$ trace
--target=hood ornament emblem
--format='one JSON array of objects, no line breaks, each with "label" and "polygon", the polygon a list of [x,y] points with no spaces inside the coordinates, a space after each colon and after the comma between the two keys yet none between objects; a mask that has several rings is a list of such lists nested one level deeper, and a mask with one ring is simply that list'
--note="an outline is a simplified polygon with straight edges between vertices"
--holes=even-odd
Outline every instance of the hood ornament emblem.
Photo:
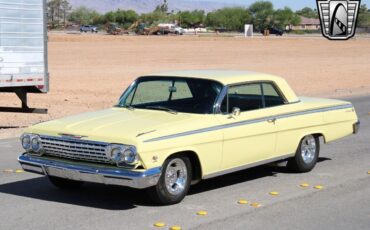
[{"label": "hood ornament emblem", "polygon": [[57,135],[59,135],[66,138],[75,139],[79,139],[79,140],[83,138],[84,138],[89,136],[76,135],[70,134],[60,133]]}]

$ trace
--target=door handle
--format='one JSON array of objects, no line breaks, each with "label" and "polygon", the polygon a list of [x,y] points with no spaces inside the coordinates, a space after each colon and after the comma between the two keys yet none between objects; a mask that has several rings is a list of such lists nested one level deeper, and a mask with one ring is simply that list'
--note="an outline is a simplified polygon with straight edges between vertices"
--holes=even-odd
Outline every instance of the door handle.
[{"label": "door handle", "polygon": [[275,123],[277,119],[275,118],[271,118],[266,121],[269,123]]}]

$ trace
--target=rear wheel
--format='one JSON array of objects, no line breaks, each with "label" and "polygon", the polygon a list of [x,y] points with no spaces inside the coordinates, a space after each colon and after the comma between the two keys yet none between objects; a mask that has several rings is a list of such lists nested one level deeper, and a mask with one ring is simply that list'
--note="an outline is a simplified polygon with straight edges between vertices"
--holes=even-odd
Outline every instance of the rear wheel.
[{"label": "rear wheel", "polygon": [[289,160],[288,165],[291,169],[297,172],[308,172],[312,170],[315,166],[316,165],[319,154],[320,149],[320,145],[319,138],[312,135],[308,135],[303,138],[300,143],[296,152],[295,157]]},{"label": "rear wheel", "polygon": [[169,205],[178,203],[183,200],[187,193],[189,189],[192,176],[191,165],[189,158],[182,156],[171,157],[165,161],[162,171],[162,174],[159,180],[157,185],[148,189],[148,192],[153,201],[159,204],[165,205]]},{"label": "rear wheel", "polygon": [[82,181],[76,181],[62,178],[50,176],[48,176],[50,182],[55,186],[59,188],[66,189],[72,189],[81,187],[83,183]]}]

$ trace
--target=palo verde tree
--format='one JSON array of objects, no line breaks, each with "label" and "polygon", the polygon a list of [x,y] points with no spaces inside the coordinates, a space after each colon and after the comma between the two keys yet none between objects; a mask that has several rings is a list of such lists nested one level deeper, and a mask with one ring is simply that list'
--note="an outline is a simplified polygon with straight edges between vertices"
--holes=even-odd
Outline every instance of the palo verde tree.
[{"label": "palo verde tree", "polygon": [[273,18],[274,10],[273,5],[271,2],[267,1],[258,1],[254,3],[249,7],[249,10],[253,18],[253,23],[256,30],[262,30],[266,28],[271,27],[273,23]]},{"label": "palo verde tree", "polygon": [[51,26],[51,28],[55,28],[60,26],[62,21],[64,26],[65,26],[67,19],[67,15],[72,8],[67,0],[51,0],[47,2],[48,17],[48,21]]},{"label": "palo verde tree", "polygon": [[367,7],[364,3],[363,6],[362,4],[359,11],[358,22],[358,27],[366,28],[370,28],[370,9],[367,9]]},{"label": "palo verde tree", "polygon": [[69,21],[71,21],[82,25],[95,24],[100,17],[99,12],[98,14],[95,10],[87,8],[88,7],[81,6],[72,11],[68,17]]},{"label": "palo verde tree", "polygon": [[286,7],[283,9],[279,9],[274,12],[273,17],[273,21],[272,25],[277,28],[284,30],[288,25],[297,25],[299,24],[301,20],[299,16],[293,12],[290,8]]},{"label": "palo verde tree", "polygon": [[207,16],[206,21],[207,25],[216,28],[222,28],[226,29],[230,31],[241,31],[244,29],[244,25],[246,24],[250,24],[252,21],[252,17],[249,11],[242,7],[233,7],[231,8],[226,8],[220,9],[216,11],[208,13]]},{"label": "palo verde tree", "polygon": [[305,7],[300,10],[296,11],[296,14],[300,16],[302,16],[308,18],[319,18],[319,16],[317,10],[318,9],[313,9],[309,7]]},{"label": "palo verde tree", "polygon": [[179,22],[180,25],[184,27],[189,28],[198,26],[205,23],[205,12],[202,10],[195,10],[193,11],[181,11],[177,13],[175,17]]}]

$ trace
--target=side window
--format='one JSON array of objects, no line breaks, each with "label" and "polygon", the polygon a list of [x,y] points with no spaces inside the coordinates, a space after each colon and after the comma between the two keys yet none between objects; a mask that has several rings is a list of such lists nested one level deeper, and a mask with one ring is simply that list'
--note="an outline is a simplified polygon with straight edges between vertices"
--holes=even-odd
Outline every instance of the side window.
[{"label": "side window", "polygon": [[284,104],[284,100],[283,98],[276,89],[271,83],[262,83],[263,89],[264,98],[265,102],[265,107],[271,107],[280,105]]},{"label": "side window", "polygon": [[224,100],[221,106],[221,111],[225,113],[230,113],[234,107],[239,107],[242,112],[247,111],[259,109],[264,107],[263,105],[262,88],[260,83],[254,83],[250,84],[247,84],[235,86],[230,86],[227,96]]},{"label": "side window", "polygon": [[172,100],[177,100],[184,99],[193,98],[193,96],[189,87],[186,81],[176,81],[174,85],[174,89],[172,95]]},{"label": "side window", "polygon": [[145,81],[138,84],[132,104],[132,105],[136,105],[158,102],[164,102],[168,101],[170,93],[170,89],[172,85],[172,81],[163,80],[160,80],[156,81]]}]

